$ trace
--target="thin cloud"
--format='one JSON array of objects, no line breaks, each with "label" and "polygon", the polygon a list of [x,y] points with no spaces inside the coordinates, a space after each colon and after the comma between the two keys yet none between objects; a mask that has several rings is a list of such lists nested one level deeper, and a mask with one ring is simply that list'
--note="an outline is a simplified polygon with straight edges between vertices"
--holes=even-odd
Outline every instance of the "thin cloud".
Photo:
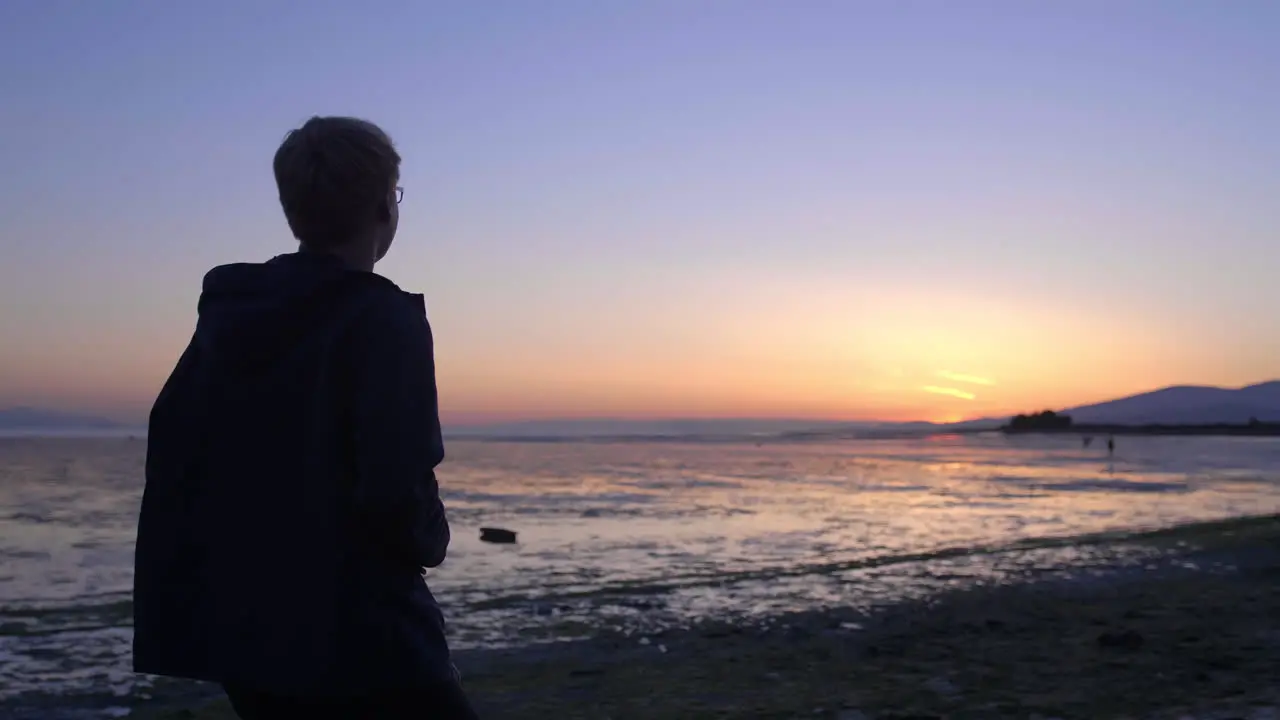
[{"label": "thin cloud", "polygon": [[938,377],[954,382],[965,383],[986,386],[992,386],[996,384],[994,380],[978,376],[948,371],[943,370],[936,373]]},{"label": "thin cloud", "polygon": [[926,392],[954,397],[966,400],[972,400],[976,399],[976,395],[959,389],[937,386],[927,385],[920,388]]}]

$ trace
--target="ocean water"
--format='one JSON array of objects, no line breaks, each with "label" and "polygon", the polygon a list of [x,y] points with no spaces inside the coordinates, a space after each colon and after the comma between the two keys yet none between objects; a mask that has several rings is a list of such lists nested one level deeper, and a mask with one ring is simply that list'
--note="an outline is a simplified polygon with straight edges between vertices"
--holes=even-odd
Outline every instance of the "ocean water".
[{"label": "ocean water", "polygon": [[[801,443],[586,442],[540,443],[453,442],[439,476],[455,535],[448,559],[427,578],[449,618],[454,647],[485,647],[580,638],[607,627],[638,635],[706,617],[765,617],[779,611],[839,605],[871,606],[963,584],[1002,582],[1033,572],[1093,573],[1098,566],[1144,562],[1140,556],[1108,556],[1051,540],[1100,531],[1153,528],[1185,521],[1280,511],[1280,441],[1268,439],[1120,438],[1114,459],[1071,438],[1004,437],[993,434],[916,439]],[[146,693],[152,680],[129,673],[129,602],[133,540],[143,480],[145,439],[101,438],[0,438],[0,702],[39,693],[97,697]],[[520,533],[515,546],[480,543],[480,526],[502,526]]]}]

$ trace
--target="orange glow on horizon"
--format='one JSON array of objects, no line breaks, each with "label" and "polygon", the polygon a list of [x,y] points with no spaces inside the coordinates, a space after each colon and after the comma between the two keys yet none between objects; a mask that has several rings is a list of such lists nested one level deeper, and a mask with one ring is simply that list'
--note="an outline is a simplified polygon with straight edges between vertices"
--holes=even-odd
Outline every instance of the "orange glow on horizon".
[{"label": "orange glow on horizon", "polygon": [[[544,324],[519,337],[467,334],[444,320],[437,324],[437,370],[442,416],[447,423],[496,422],[544,419],[770,418],[859,421],[936,421],[1007,417],[1020,412],[1065,408],[1187,382],[1238,386],[1267,379],[1268,357],[1227,367],[1212,345],[1187,346],[1168,325],[1110,308],[1103,312],[1036,304],[1024,299],[952,292],[942,288],[857,288],[817,284],[804,287],[770,287],[733,305],[696,308],[659,307],[654,315],[617,320],[609,308],[586,308],[560,325]],[[146,411],[189,336],[147,327],[135,338],[65,335],[22,346],[0,362],[0,406],[27,405],[101,413],[134,422],[145,420]],[[92,364],[84,361],[89,347],[95,348]]]}]

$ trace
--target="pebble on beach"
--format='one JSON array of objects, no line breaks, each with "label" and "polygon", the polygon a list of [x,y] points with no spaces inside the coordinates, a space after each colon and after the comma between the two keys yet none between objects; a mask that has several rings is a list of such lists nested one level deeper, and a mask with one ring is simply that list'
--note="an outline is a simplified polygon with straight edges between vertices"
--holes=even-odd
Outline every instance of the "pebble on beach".
[{"label": "pebble on beach", "polygon": [[516,532],[509,530],[500,528],[482,527],[480,530],[480,541],[501,544],[516,544],[517,536]]}]

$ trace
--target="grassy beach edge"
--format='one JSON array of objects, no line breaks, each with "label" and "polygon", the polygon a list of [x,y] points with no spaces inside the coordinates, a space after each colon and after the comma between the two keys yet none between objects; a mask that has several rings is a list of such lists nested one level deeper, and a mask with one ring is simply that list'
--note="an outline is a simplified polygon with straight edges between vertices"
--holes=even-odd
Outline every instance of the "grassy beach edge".
[{"label": "grassy beach edge", "polygon": [[[1280,716],[1280,612],[1280,516],[1263,516],[1192,524],[1149,532],[1100,534],[1073,539],[1078,544],[1134,545],[1163,551],[1157,562],[1084,578],[1056,578],[955,590],[923,600],[903,602],[870,614],[838,609],[781,615],[765,623],[707,622],[646,637],[605,635],[592,640],[458,654],[467,689],[483,717],[537,720],[603,718],[833,718],[855,720],[946,718],[1195,718],[1199,720]],[[234,720],[230,707],[221,699],[137,709],[130,717],[140,720]]]}]

